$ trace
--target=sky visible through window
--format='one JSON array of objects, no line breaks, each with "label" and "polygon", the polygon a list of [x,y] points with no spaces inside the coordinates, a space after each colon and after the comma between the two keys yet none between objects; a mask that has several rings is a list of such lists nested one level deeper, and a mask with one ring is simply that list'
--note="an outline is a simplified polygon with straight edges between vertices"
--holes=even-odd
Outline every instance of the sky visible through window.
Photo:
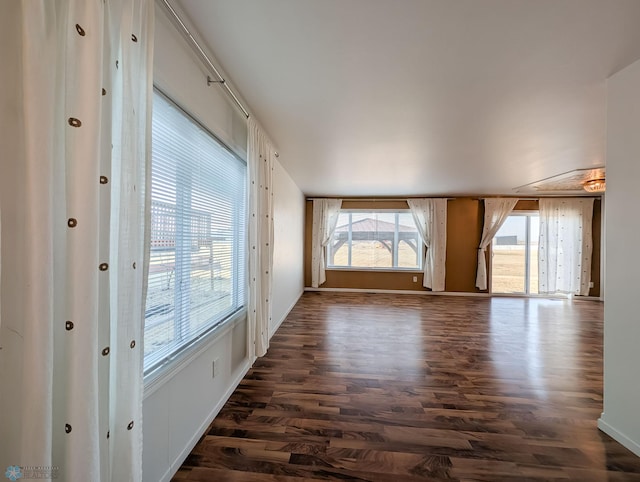
[{"label": "sky visible through window", "polygon": [[[498,236],[517,236],[517,244],[524,244],[526,237],[526,224],[524,221],[524,216],[513,215],[509,217],[501,227],[497,235]],[[531,244],[538,244],[539,232],[539,223],[535,222],[531,222],[531,230],[530,234]]]}]

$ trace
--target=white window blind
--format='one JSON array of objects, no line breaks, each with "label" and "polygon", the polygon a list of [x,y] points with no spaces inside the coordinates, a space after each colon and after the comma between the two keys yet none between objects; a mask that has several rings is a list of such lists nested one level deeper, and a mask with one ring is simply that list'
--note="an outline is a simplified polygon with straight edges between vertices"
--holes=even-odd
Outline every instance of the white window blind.
[{"label": "white window blind", "polygon": [[144,354],[145,374],[155,369],[245,307],[245,284],[246,164],[198,123],[156,90],[154,94],[152,129],[152,168],[150,257],[145,317]]}]

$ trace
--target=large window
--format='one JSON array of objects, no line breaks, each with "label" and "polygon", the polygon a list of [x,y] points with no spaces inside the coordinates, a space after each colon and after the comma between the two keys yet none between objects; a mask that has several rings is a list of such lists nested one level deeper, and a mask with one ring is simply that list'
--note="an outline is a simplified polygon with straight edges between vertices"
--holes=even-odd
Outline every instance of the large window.
[{"label": "large window", "polygon": [[533,294],[538,293],[538,253],[539,217],[537,213],[522,213],[510,215],[497,233],[492,242],[491,289],[493,293],[516,293]]},{"label": "large window", "polygon": [[245,304],[245,187],[246,165],[208,131],[160,93],[155,92],[153,101],[151,215],[150,258],[144,332],[144,359],[145,373],[155,369],[242,309]]},{"label": "large window", "polygon": [[328,267],[337,268],[353,267],[375,269],[421,269],[422,261],[422,244],[412,214],[408,211],[357,211],[342,211],[339,216],[336,229],[333,238],[328,247]]}]

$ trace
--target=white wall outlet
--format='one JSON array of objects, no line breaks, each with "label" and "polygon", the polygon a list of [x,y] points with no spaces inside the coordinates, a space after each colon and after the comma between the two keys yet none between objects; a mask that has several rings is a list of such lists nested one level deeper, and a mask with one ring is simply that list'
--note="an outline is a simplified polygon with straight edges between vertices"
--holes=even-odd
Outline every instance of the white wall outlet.
[{"label": "white wall outlet", "polygon": [[413,282],[416,283],[418,278],[416,277],[418,276],[413,276]]},{"label": "white wall outlet", "polygon": [[590,282],[589,283],[589,288],[593,288],[594,286],[594,282],[592,281]]},{"label": "white wall outlet", "polygon": [[219,359],[214,359],[212,362],[212,378],[214,378],[218,375],[219,367]]}]

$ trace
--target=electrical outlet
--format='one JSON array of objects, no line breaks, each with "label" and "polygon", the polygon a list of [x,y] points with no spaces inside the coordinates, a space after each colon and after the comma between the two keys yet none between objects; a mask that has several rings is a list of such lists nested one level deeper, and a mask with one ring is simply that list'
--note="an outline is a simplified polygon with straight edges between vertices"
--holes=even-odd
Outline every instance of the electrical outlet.
[{"label": "electrical outlet", "polygon": [[594,287],[594,283],[592,280],[589,284],[589,288],[593,288]]},{"label": "electrical outlet", "polygon": [[416,277],[418,276],[413,276],[413,282],[416,283],[418,278]]},{"label": "electrical outlet", "polygon": [[214,359],[212,362],[212,378],[214,378],[218,375],[219,365],[219,359]]}]

